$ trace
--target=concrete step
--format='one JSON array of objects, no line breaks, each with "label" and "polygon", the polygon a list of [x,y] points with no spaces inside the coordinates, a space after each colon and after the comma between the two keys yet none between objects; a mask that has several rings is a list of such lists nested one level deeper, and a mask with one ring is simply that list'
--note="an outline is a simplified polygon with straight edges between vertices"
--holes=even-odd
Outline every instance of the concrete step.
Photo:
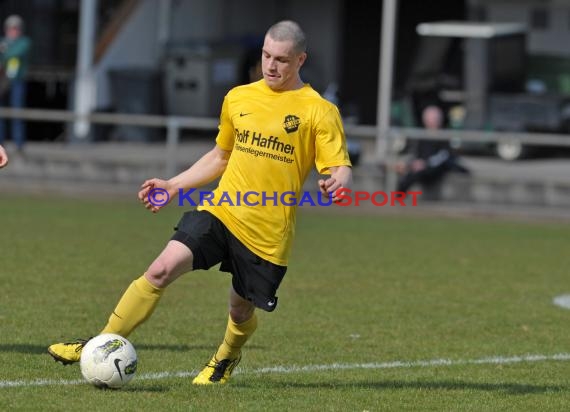
[{"label": "concrete step", "polygon": [[[24,156],[19,156],[8,147],[10,155],[10,164],[0,172],[0,192],[101,193],[133,196],[142,182],[151,177],[166,177],[166,150],[164,144],[109,143],[88,145],[45,143],[29,143]],[[413,188],[424,192],[420,200],[427,201],[455,202],[465,204],[490,204],[564,208],[570,206],[570,163],[565,159],[551,159],[547,161],[509,164],[497,159],[466,158],[465,163],[471,171],[471,175],[449,174],[439,188]],[[385,190],[383,171],[368,160],[354,168],[354,190],[373,192]],[[213,146],[212,139],[202,139],[181,144],[176,153],[176,171],[182,171],[198,159]],[[315,190],[318,175],[314,172],[306,184],[305,190]]]},{"label": "concrete step", "polygon": [[[409,190],[422,191],[421,200],[430,202],[437,201],[454,202],[467,204],[471,203],[547,207],[570,207],[570,162],[565,159],[551,159],[512,163],[507,163],[498,159],[470,158],[463,161],[470,171],[469,175],[458,173],[449,173],[440,184],[435,187],[423,187],[418,184]],[[363,190],[367,191],[384,190],[383,185],[385,178],[379,168],[369,164],[365,164],[354,169],[354,190]]]},{"label": "concrete step", "polygon": [[479,176],[449,175],[441,186],[438,193],[432,193],[431,198],[445,201],[466,202],[489,204],[558,207],[570,207],[570,182],[541,181],[534,179],[509,179],[497,177]]},{"label": "concrete step", "polygon": [[[62,182],[67,181],[127,184],[132,183],[140,183],[150,177],[165,177],[167,158],[166,150],[164,144],[122,144],[118,143],[86,145],[78,144],[35,143],[27,146],[24,154],[10,153],[10,160],[9,167],[5,168],[0,176],[2,180],[8,179],[26,181]],[[211,147],[211,143],[199,142],[185,146],[176,152],[176,170],[180,171],[197,160]]]}]

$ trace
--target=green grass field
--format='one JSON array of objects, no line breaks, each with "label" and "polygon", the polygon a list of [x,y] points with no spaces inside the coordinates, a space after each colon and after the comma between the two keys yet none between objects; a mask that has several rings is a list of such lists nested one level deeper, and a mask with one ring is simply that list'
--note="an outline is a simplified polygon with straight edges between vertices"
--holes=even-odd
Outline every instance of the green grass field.
[{"label": "green grass field", "polygon": [[229,385],[218,387],[192,387],[190,378],[209,359],[223,335],[226,320],[229,276],[213,270],[190,273],[170,286],[153,317],[130,337],[139,354],[139,369],[133,381],[120,391],[99,390],[82,382],[78,365],[63,367],[48,356],[45,349],[52,342],[90,336],[100,330],[125,287],[142,273],[170,236],[182,210],[175,206],[153,216],[134,201],[44,199],[39,197],[3,197],[0,201],[1,292],[0,311],[0,411],[120,410],[125,411],[379,411],[563,411],[570,405],[570,312],[552,304],[553,297],[570,292],[570,225],[385,215],[358,215],[341,209],[338,214],[301,211],[290,268],[279,292],[280,305],[274,314],[259,313],[260,327],[244,351],[244,357]]}]

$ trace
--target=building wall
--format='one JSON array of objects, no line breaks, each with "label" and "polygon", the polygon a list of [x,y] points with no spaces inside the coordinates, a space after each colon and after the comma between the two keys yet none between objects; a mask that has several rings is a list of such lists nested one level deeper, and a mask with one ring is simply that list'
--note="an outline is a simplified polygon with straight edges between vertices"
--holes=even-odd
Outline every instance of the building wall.
[{"label": "building wall", "polygon": [[[303,78],[321,92],[332,82],[338,82],[340,0],[329,0],[325,8],[321,0],[181,0],[162,2],[171,4],[171,8],[168,29],[169,45],[179,47],[200,44],[231,44],[246,50],[252,47],[260,49],[264,33],[270,25],[279,20],[286,19],[296,20],[304,29],[308,37],[309,57],[303,70]],[[98,86],[97,107],[106,107],[111,104],[112,96],[108,79],[108,70],[115,68],[128,67],[159,68],[167,49],[163,49],[159,37],[160,2],[153,0],[143,0],[96,68],[96,77]]]},{"label": "building wall", "polygon": [[324,8],[322,0],[185,0],[173,3],[171,42],[176,43],[189,42],[241,42],[242,45],[249,46],[255,45],[256,41],[261,41],[265,32],[270,25],[280,20],[289,19],[297,21],[305,31],[308,38],[309,56],[305,69],[305,78],[321,91],[331,82],[338,81],[340,0],[328,0]]},{"label": "building wall", "polygon": [[[568,42],[570,38],[570,1],[556,1],[546,2],[538,0],[525,0],[516,2],[501,0],[471,0],[471,5],[482,9],[484,21],[503,22],[518,22],[526,24],[529,29],[528,44],[528,53],[533,54],[547,54],[569,56]],[[542,10],[546,13],[547,27],[543,28],[533,27],[533,11]]]},{"label": "building wall", "polygon": [[102,58],[94,68],[94,74],[97,87],[96,108],[106,108],[113,105],[113,91],[110,83],[109,74],[111,70],[124,68],[153,69],[158,69],[160,64],[160,53],[158,39],[158,26],[159,2],[152,0],[142,0],[140,5],[132,14]]}]

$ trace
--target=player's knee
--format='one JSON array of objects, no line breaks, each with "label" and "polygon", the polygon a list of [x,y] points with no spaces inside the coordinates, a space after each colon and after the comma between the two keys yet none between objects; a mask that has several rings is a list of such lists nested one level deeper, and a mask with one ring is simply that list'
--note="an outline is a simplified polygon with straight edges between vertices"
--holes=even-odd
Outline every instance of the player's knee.
[{"label": "player's knee", "polygon": [[155,286],[161,288],[167,286],[170,282],[170,278],[172,274],[172,270],[168,266],[162,259],[156,259],[148,268],[145,274],[147,280]]},{"label": "player's knee", "polygon": [[253,304],[240,303],[236,305],[231,303],[230,308],[230,316],[233,321],[238,324],[243,323],[247,321],[252,317],[254,312],[254,308]]}]

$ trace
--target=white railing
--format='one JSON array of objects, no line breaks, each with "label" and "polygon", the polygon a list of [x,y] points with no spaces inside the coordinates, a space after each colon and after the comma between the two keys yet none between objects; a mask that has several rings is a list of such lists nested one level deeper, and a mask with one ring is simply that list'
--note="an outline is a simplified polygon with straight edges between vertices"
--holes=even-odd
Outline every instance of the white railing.
[{"label": "white railing", "polygon": [[[157,127],[166,128],[167,132],[166,141],[165,172],[167,176],[173,175],[176,169],[175,156],[178,147],[181,129],[207,130],[216,131],[218,126],[218,118],[132,114],[104,113],[95,112],[87,115],[81,115],[71,111],[43,109],[14,109],[0,107],[0,118],[17,118],[30,121],[65,122],[86,121],[93,123],[119,125],[129,125],[145,127]],[[510,132],[463,130],[447,129],[432,131],[420,128],[405,128],[391,127],[388,138],[392,139],[397,137],[409,139],[448,140],[458,139],[465,142],[496,143],[505,140],[516,140],[528,145],[557,146],[570,147],[570,135],[562,134]],[[373,126],[345,124],[346,135],[352,138],[375,139],[377,134],[377,128]],[[393,156],[392,152],[388,154],[389,158]]]},{"label": "white railing", "polygon": [[484,131],[468,130],[446,129],[432,131],[420,128],[392,128],[391,131],[396,135],[412,139],[439,140],[450,140],[457,139],[467,142],[490,143],[497,143],[507,139],[520,141],[520,143],[528,145],[551,146],[561,146],[570,147],[570,135],[565,134],[543,133],[538,133],[503,131]]},{"label": "white railing", "polygon": [[29,121],[64,122],[87,121],[92,123],[118,125],[129,125],[145,127],[155,127],[166,128],[167,132],[166,140],[165,169],[166,176],[170,176],[174,175],[176,169],[175,158],[179,142],[181,129],[210,130],[216,130],[218,126],[218,119],[214,118],[190,117],[132,114],[99,113],[95,112],[87,115],[79,115],[71,111],[42,109],[13,109],[0,107],[0,118],[17,118]]}]

